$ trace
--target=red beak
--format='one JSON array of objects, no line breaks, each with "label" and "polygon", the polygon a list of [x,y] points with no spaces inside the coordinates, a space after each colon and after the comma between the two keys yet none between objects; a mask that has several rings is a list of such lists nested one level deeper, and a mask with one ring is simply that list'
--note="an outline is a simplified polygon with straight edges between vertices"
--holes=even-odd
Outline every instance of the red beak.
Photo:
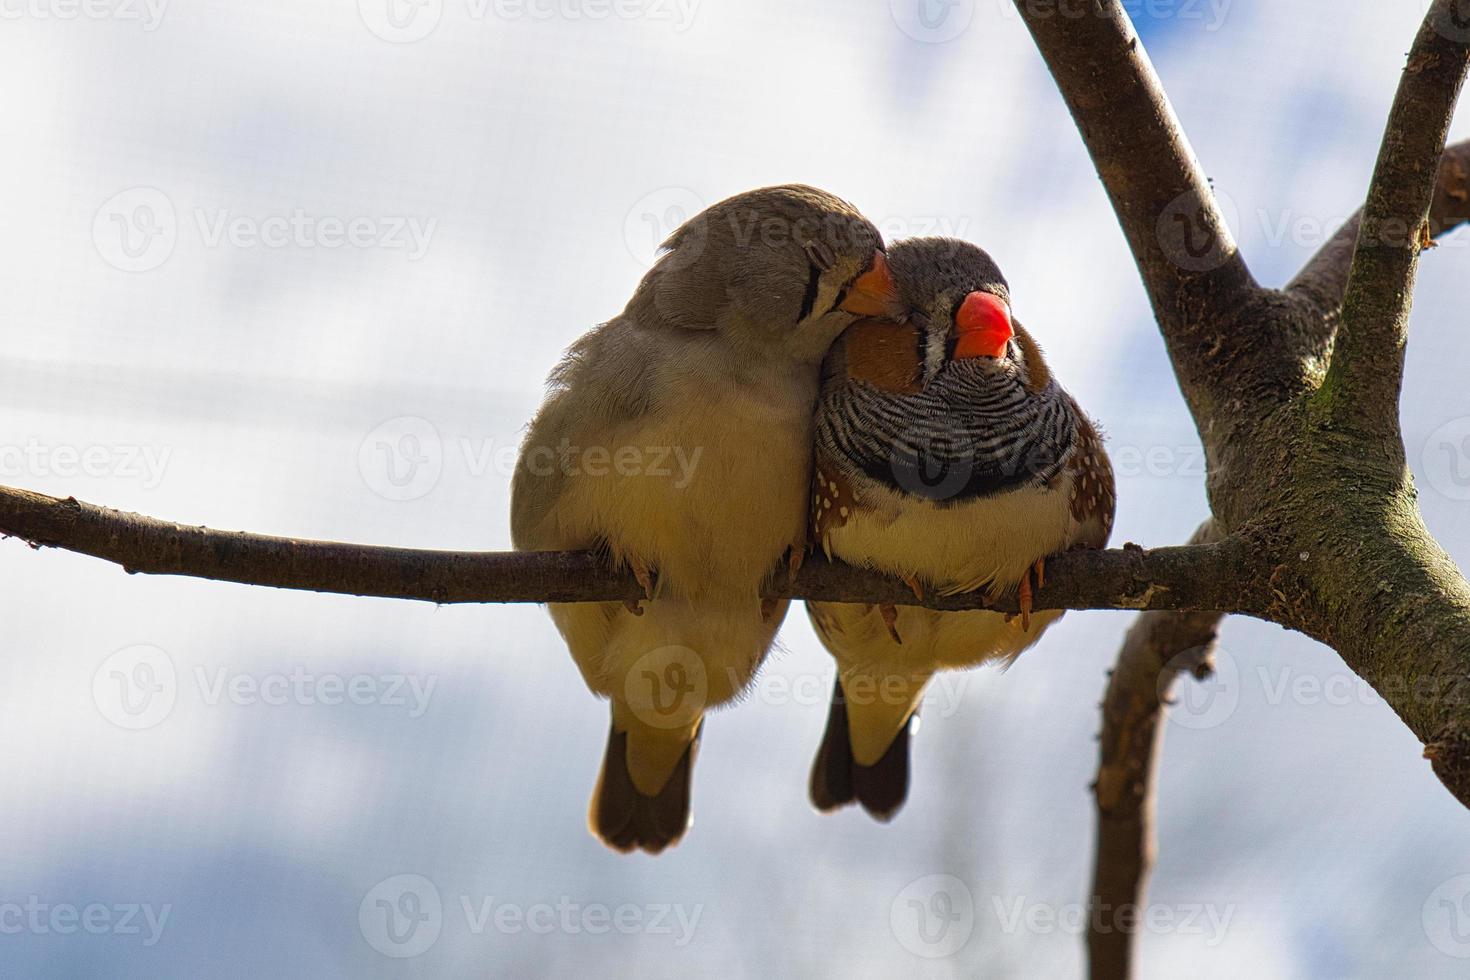
[{"label": "red beak", "polygon": [[953,356],[957,359],[980,357],[1000,358],[1004,356],[1009,341],[1014,334],[1009,308],[1004,300],[988,292],[976,291],[967,296],[955,316],[957,340]]}]

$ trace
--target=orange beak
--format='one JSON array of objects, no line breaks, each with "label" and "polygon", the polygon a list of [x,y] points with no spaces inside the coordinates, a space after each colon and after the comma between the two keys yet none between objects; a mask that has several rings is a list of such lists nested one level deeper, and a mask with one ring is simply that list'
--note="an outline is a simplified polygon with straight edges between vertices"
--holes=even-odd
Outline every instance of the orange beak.
[{"label": "orange beak", "polygon": [[1009,341],[1014,334],[1010,312],[1006,303],[998,297],[988,292],[976,291],[967,296],[955,316],[956,344],[953,357],[957,359],[980,357],[1000,358],[1004,356]]},{"label": "orange beak", "polygon": [[867,271],[858,276],[849,287],[838,309],[861,316],[878,316],[891,315],[899,305],[896,289],[886,260],[882,252],[875,252],[872,262]]}]

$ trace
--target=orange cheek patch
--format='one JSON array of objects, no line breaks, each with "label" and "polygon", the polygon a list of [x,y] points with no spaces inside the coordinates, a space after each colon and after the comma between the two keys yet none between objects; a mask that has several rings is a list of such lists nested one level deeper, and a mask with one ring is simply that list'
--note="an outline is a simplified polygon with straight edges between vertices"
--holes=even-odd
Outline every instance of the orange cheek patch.
[{"label": "orange cheek patch", "polygon": [[921,391],[922,366],[918,349],[918,332],[913,326],[880,319],[863,319],[852,324],[843,335],[848,376],[888,391],[913,394]]}]

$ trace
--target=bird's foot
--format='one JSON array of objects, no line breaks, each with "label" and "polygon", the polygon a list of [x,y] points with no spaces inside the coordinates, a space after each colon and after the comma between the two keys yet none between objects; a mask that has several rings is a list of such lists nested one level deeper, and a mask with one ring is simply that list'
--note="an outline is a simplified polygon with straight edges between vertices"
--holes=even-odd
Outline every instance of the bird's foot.
[{"label": "bird's foot", "polygon": [[642,616],[644,611],[639,600],[633,599],[625,599],[624,604],[627,611],[636,616]]},{"label": "bird's foot", "polygon": [[645,597],[651,601],[654,597],[654,582],[649,565],[637,558],[630,558],[629,563],[636,579],[644,590]]},{"label": "bird's foot", "polygon": [[894,642],[901,645],[902,640],[896,626],[897,618],[897,607],[892,604],[879,604],[877,608],[887,630]]},{"label": "bird's foot", "polygon": [[916,575],[903,576],[903,580],[908,586],[913,593],[918,602],[922,604],[925,600],[925,590],[923,584]]},{"label": "bird's foot", "polygon": [[805,560],[806,550],[805,545],[792,545],[788,551],[787,557],[788,579],[788,586],[794,587],[799,572]]},{"label": "bird's foot", "polygon": [[1018,599],[1023,632],[1029,632],[1031,615],[1033,609],[1034,595],[1032,583],[1033,574],[1036,581],[1034,589],[1038,590],[1044,586],[1045,576],[1045,558],[1040,558],[1024,574],[1019,586]]}]

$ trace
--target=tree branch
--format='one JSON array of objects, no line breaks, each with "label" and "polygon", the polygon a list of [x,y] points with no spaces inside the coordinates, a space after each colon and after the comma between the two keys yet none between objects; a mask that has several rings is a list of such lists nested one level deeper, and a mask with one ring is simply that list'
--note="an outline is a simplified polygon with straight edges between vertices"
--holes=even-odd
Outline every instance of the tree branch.
[{"label": "tree branch", "polygon": [[1220,361],[1249,340],[1222,327],[1219,312],[1239,305],[1258,291],[1207,182],[1126,12],[1119,0],[1093,0],[1080,4],[1061,4],[1047,0],[1014,0],[1073,115],[1114,208],[1140,272],[1184,391],[1196,418],[1213,416],[1213,400],[1229,388],[1237,372],[1222,372]]},{"label": "tree branch", "polygon": [[[1163,709],[1177,674],[1187,672],[1202,680],[1211,673],[1220,612],[1145,612],[1138,617],[1128,633],[1110,677],[1104,700],[1098,777],[1093,786],[1097,810],[1097,838],[1090,904],[1088,944],[1091,980],[1126,980],[1130,978],[1137,919],[1129,929],[1120,910],[1143,908],[1156,850],[1154,827],[1156,766],[1163,736]],[[1202,544],[1219,539],[1213,522],[1205,522],[1190,543]]]},{"label": "tree branch", "polygon": [[1414,281],[1419,253],[1429,240],[1428,218],[1448,129],[1470,60],[1470,23],[1456,25],[1460,0],[1434,0],[1413,44],[1393,104],[1361,220],[1355,251],[1344,292],[1338,337],[1319,397],[1334,421],[1364,431],[1397,437],[1399,396]]},{"label": "tree branch", "polygon": [[[131,573],[166,574],[308,591],[453,603],[619,601],[640,599],[644,594],[630,573],[614,569],[594,553],[507,553],[419,550],[275,537],[186,526],[23,490],[0,487],[0,534],[22,538],[36,547],[56,547],[118,563]],[[1268,601],[1250,550],[1234,539],[1216,544],[1148,550],[1132,546],[1110,551],[1076,551],[1049,560],[1045,584],[1035,592],[1035,609],[1222,609],[1249,613]],[[928,595],[921,604],[904,583],[872,571],[811,558],[790,585],[780,575],[767,594],[773,597],[922,606],[944,610],[988,608],[1004,612],[1019,611],[1013,595],[987,605],[984,594]]]}]

